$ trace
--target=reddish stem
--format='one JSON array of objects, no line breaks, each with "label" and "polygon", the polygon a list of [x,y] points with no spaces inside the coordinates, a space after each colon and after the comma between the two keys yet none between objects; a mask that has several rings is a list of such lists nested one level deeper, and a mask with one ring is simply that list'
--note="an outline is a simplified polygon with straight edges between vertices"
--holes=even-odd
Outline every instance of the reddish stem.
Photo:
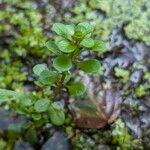
[{"label": "reddish stem", "polygon": [[53,101],[54,100],[61,94],[62,89],[64,85],[64,81],[66,76],[65,74],[62,74],[62,76],[60,80],[59,80],[56,88],[54,93],[55,93],[53,97]]}]

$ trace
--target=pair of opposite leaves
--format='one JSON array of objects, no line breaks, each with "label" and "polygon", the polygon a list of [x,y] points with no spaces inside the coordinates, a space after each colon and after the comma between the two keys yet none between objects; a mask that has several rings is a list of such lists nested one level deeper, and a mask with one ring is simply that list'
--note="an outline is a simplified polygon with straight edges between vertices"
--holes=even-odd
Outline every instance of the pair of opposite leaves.
[{"label": "pair of opposite leaves", "polygon": [[101,128],[111,123],[116,120],[120,112],[120,105],[122,101],[122,100],[119,94],[116,90],[111,88],[109,89],[101,90],[96,96],[94,93],[93,83],[90,82],[86,87],[88,87],[87,91],[88,99],[89,100],[77,100],[70,105],[70,110],[72,114],[74,117],[75,122],[79,127],[84,128]]}]

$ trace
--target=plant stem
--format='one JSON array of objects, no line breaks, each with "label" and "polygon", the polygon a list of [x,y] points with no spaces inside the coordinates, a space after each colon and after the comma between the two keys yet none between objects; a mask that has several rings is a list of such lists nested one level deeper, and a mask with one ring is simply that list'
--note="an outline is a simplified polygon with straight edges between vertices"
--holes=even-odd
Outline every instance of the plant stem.
[{"label": "plant stem", "polygon": [[57,86],[54,93],[53,100],[55,100],[60,94],[64,85],[64,81],[66,76],[66,74],[62,73],[62,77],[61,78],[58,82]]},{"label": "plant stem", "polygon": [[[64,85],[64,82],[66,75],[65,73],[62,73],[62,76],[60,80],[58,81],[57,86],[54,93],[53,100],[55,100],[61,93],[62,89]],[[76,52],[80,50],[77,50],[73,52],[70,57],[71,57],[71,61],[74,61],[75,60]]]}]

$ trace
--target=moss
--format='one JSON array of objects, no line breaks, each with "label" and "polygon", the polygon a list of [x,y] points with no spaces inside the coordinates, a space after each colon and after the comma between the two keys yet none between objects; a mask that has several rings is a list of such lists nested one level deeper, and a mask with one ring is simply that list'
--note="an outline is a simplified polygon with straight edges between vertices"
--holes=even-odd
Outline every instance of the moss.
[{"label": "moss", "polygon": [[93,0],[89,1],[85,0],[79,0],[76,5],[73,9],[72,12],[73,12],[73,16],[68,16],[67,14],[66,19],[67,21],[78,22],[85,20],[88,20],[92,22],[96,27],[95,33],[97,36],[101,36],[104,40],[108,40],[108,36],[120,21],[126,22],[128,23],[126,27],[125,28],[125,32],[128,37],[128,38],[138,40],[144,41],[147,45],[150,45],[150,41],[149,30],[150,23],[149,19],[150,15],[150,10],[148,9],[150,5],[150,1],[146,0],[140,0],[142,1],[136,0],[129,1],[119,0]]},{"label": "moss", "polygon": [[140,86],[136,88],[135,93],[135,95],[139,98],[144,97],[146,94],[146,87],[144,85],[140,85]]},{"label": "moss", "polygon": [[112,128],[112,135],[113,139],[112,141],[118,148],[116,149],[122,149],[129,150],[133,149],[131,147],[131,135],[130,135],[125,127],[125,126],[124,122],[120,119],[118,119],[114,124]]},{"label": "moss", "polygon": [[125,83],[127,83],[129,79],[130,75],[130,72],[127,70],[117,67],[115,67],[115,74],[117,77],[121,77],[122,78],[122,82]]},{"label": "moss", "polygon": [[42,57],[44,57],[49,53],[43,48],[47,38],[43,33],[43,30],[41,26],[42,22],[41,23],[42,15],[37,9],[32,6],[34,5],[32,1],[29,1],[31,0],[21,2],[18,0],[12,2],[11,0],[6,0],[8,1],[4,1],[4,6],[0,11],[0,22],[1,20],[0,29],[0,34],[4,36],[5,37],[9,36],[11,37],[7,46],[10,52],[17,54],[19,56],[25,56],[28,54],[32,54],[35,56]]},{"label": "moss", "polygon": [[26,74],[25,72],[21,72],[22,63],[19,61],[15,61],[17,62],[10,63],[2,62],[0,65],[0,88],[4,88],[8,87],[6,88],[17,89],[22,89],[22,82],[24,82],[27,78],[26,79]]}]

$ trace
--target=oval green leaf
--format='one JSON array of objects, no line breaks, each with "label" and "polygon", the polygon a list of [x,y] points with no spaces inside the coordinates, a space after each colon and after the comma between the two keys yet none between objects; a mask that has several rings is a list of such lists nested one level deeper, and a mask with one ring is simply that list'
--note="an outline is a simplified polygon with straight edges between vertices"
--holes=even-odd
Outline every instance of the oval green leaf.
[{"label": "oval green leaf", "polygon": [[87,39],[83,39],[80,44],[84,47],[89,48],[93,47],[94,45],[94,40],[91,38],[85,38]]},{"label": "oval green leaf", "polygon": [[77,25],[85,27],[88,33],[89,33],[93,32],[94,28],[93,27],[90,23],[86,22],[81,22],[83,23],[80,23]]},{"label": "oval green leaf", "polygon": [[74,34],[75,30],[75,26],[73,25],[65,25],[67,29],[68,33],[66,33],[72,36]]},{"label": "oval green leaf", "polygon": [[59,35],[63,36],[66,35],[64,36],[69,35],[73,35],[74,33],[74,25],[65,25],[61,23],[54,23],[52,27],[53,32],[54,31]]},{"label": "oval green leaf", "polygon": [[[12,101],[10,100],[17,99],[20,95],[21,97],[22,93],[13,91],[12,90],[0,89],[0,106],[3,102]],[[12,98],[13,98],[14,99],[12,99]]]},{"label": "oval green leaf", "polygon": [[37,100],[34,106],[35,111],[38,112],[44,112],[48,110],[49,104],[49,100],[45,99],[39,99],[41,100]]},{"label": "oval green leaf", "polygon": [[34,101],[35,103],[36,98],[33,94],[29,93],[27,94],[23,94],[19,96],[19,100],[21,104],[25,106],[29,106],[33,105]]},{"label": "oval green leaf", "polygon": [[40,75],[39,80],[42,84],[47,85],[51,85],[55,83],[58,79],[58,73],[48,70],[44,70]]},{"label": "oval green leaf", "polygon": [[59,50],[66,53],[70,53],[74,51],[77,47],[78,46],[74,45],[67,40],[63,40],[59,42],[58,41],[58,45],[57,43],[59,49],[61,49]]},{"label": "oval green leaf", "polygon": [[39,121],[42,117],[41,114],[32,114],[32,118],[37,121],[38,119]]},{"label": "oval green leaf", "polygon": [[53,65],[55,69],[61,72],[65,71],[69,71],[69,70],[72,66],[72,64],[70,56],[66,55],[61,55],[59,56],[54,60]]},{"label": "oval green leaf", "polygon": [[46,46],[48,50],[49,50],[55,54],[58,55],[56,54],[60,54],[60,50],[59,52],[58,48],[54,42],[50,41],[49,41],[47,42],[46,42],[45,46]]},{"label": "oval green leaf", "polygon": [[101,65],[100,64],[98,60],[94,59],[90,59],[80,62],[78,62],[79,67],[85,72],[87,73],[91,73],[98,72],[98,70],[99,70]]},{"label": "oval green leaf", "polygon": [[38,75],[39,77],[41,73],[41,72],[45,70],[48,70],[47,66],[44,64],[38,64],[34,66],[33,69],[34,74]]},{"label": "oval green leaf", "polygon": [[62,109],[57,107],[54,106],[56,105],[51,105],[49,113],[50,115],[51,122],[55,125],[60,126],[58,125],[63,125],[65,120],[65,115]]},{"label": "oval green leaf", "polygon": [[59,35],[64,35],[67,31],[64,24],[60,23],[54,23],[52,27],[53,32],[54,31]]},{"label": "oval green leaf", "polygon": [[105,42],[97,40],[95,40],[94,43],[94,45],[91,49],[91,50],[99,52],[104,52],[108,50],[108,46]]},{"label": "oval green leaf", "polygon": [[67,86],[70,94],[76,96],[78,96],[83,95],[86,90],[85,86],[83,84],[79,82],[75,83],[71,85]]}]

